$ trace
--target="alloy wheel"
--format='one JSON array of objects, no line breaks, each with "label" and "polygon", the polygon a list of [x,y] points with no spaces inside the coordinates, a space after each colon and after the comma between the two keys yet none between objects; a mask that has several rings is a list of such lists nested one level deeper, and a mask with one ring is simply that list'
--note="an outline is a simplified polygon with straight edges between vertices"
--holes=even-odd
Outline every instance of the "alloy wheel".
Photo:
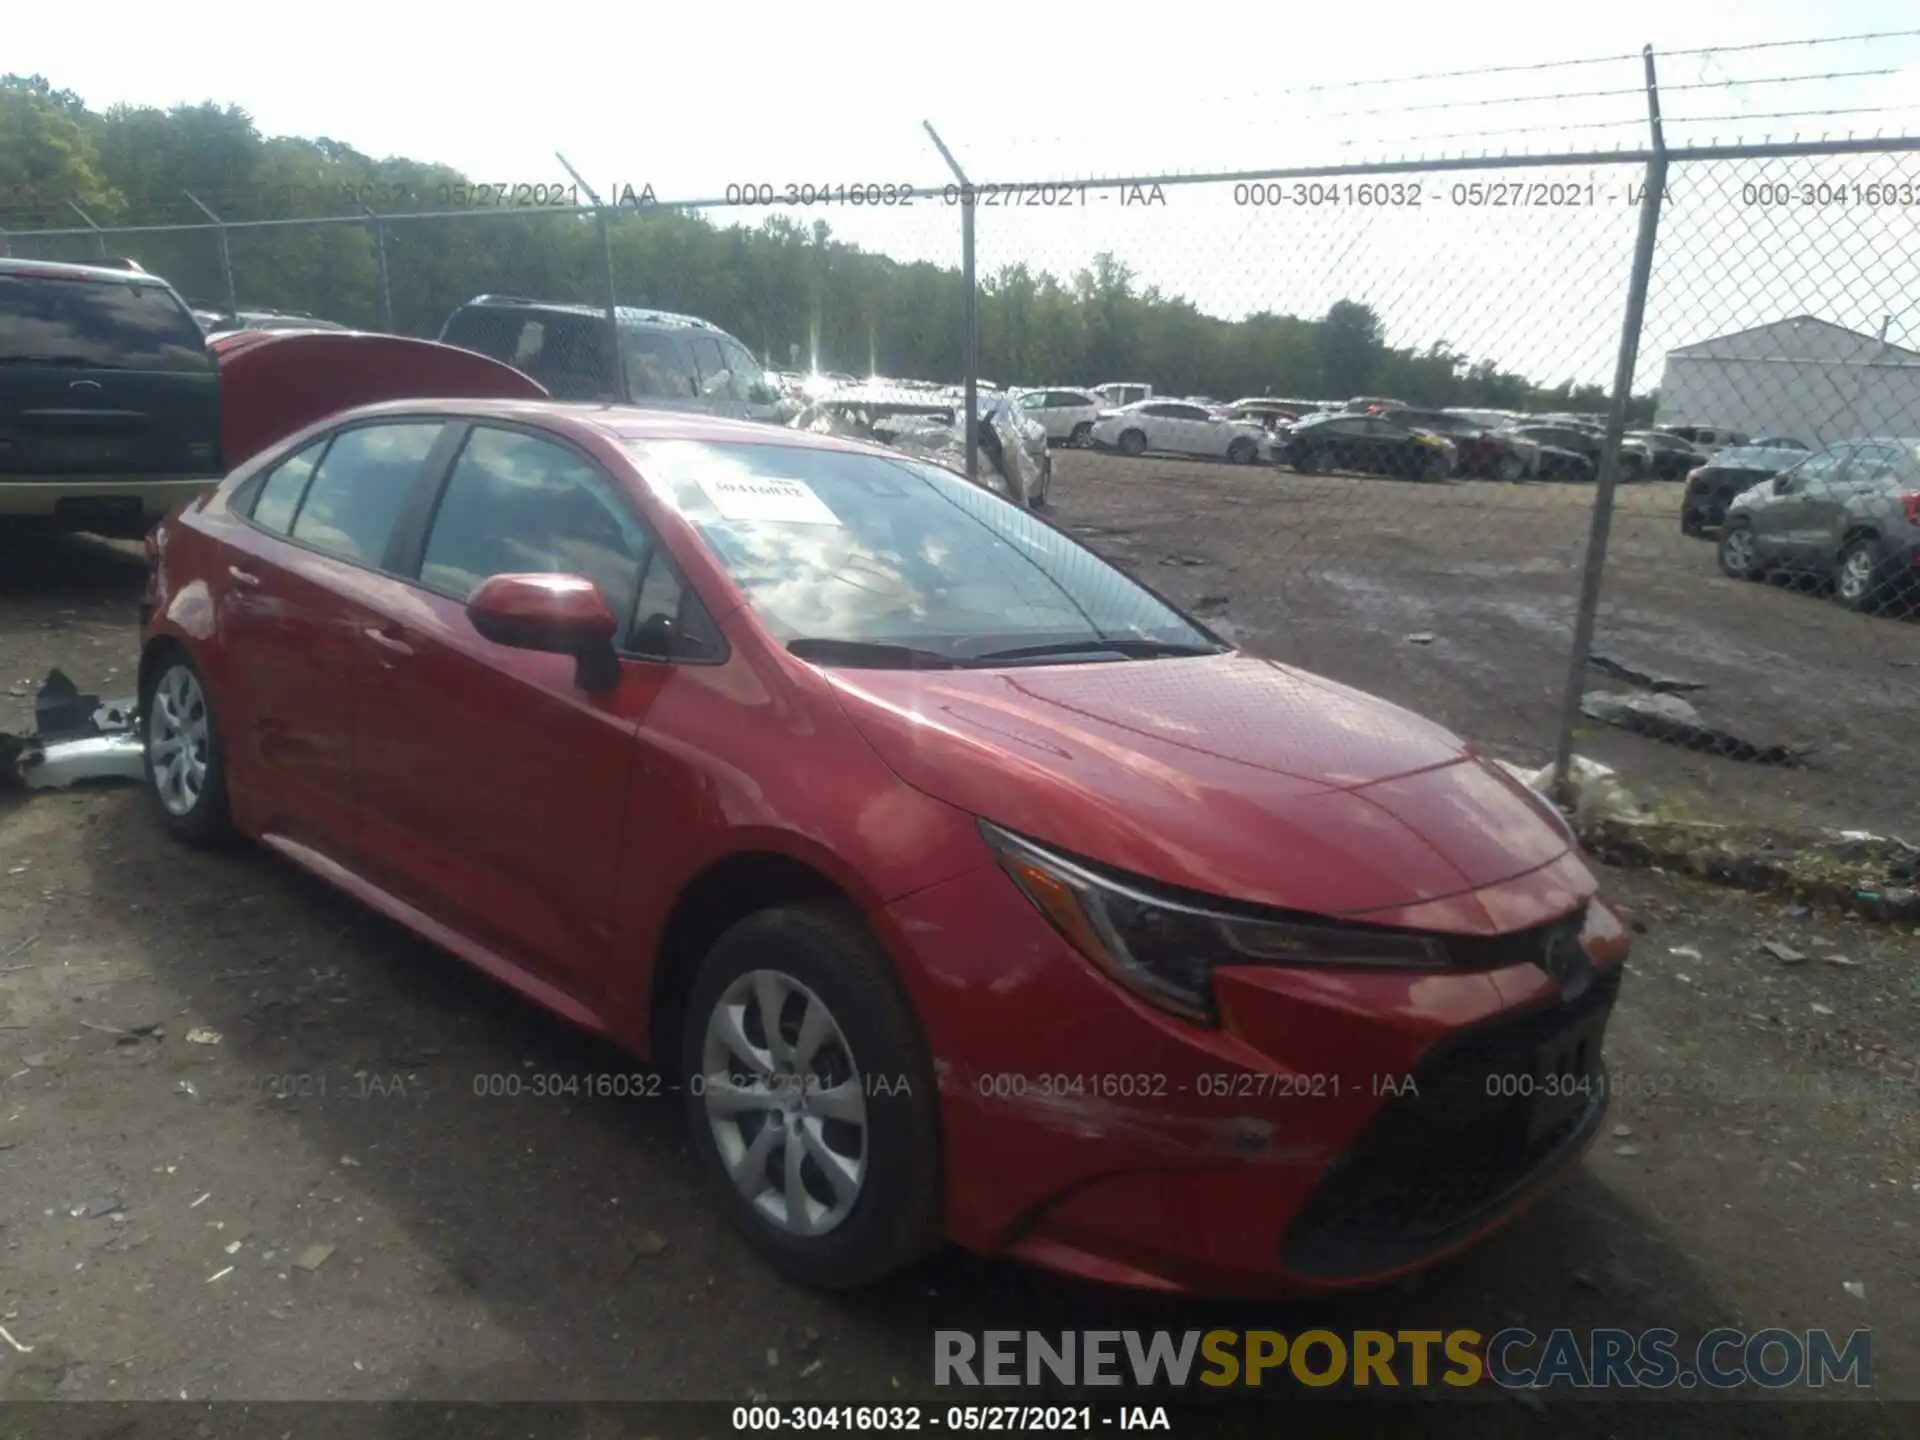
[{"label": "alloy wheel", "polygon": [[1726,569],[1731,573],[1744,576],[1751,573],[1753,561],[1753,543],[1751,534],[1745,526],[1730,529],[1724,536],[1721,543],[1721,556]]},{"label": "alloy wheel", "polygon": [[859,1200],[868,1171],[868,1126],[864,1082],[839,1023],[819,996],[792,976],[775,969],[746,971],[725,990],[708,1016],[702,1050],[701,1099],[722,1165],[740,1193],[768,1224],[795,1237],[820,1236],[842,1223]]},{"label": "alloy wheel", "polygon": [[1836,577],[1836,589],[1843,600],[1856,605],[1864,601],[1872,589],[1874,566],[1872,554],[1865,547],[1855,547],[1844,557]]},{"label": "alloy wheel", "polygon": [[172,816],[183,817],[194,811],[206,789],[210,759],[210,725],[206,700],[198,679],[188,667],[178,663],[166,671],[153,691],[147,723],[147,737],[155,791],[164,809]]}]

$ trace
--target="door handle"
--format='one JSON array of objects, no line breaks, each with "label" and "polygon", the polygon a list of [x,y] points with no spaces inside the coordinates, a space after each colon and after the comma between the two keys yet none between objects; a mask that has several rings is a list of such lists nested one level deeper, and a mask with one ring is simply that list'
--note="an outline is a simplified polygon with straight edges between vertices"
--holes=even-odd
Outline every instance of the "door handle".
[{"label": "door handle", "polygon": [[252,588],[256,587],[260,584],[259,577],[236,566],[228,566],[228,574],[232,580],[243,587]]},{"label": "door handle", "polygon": [[381,629],[369,627],[362,632],[366,639],[394,656],[411,656],[414,652],[411,646],[396,636]]}]

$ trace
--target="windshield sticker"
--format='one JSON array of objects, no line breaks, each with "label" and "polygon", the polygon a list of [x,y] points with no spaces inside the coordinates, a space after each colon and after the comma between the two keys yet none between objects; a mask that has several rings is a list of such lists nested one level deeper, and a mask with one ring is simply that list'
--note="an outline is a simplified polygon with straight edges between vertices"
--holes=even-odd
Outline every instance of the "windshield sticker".
[{"label": "windshield sticker", "polygon": [[840,520],[807,484],[799,480],[786,478],[695,475],[696,482],[724,519],[736,521],[788,523],[841,526]]}]

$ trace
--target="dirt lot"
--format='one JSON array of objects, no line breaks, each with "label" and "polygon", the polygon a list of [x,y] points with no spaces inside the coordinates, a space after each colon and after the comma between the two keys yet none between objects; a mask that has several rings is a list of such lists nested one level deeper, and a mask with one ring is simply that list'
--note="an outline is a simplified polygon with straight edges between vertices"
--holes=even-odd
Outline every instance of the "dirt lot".
[{"label": "dirt lot", "polygon": [[[657,1100],[488,1099],[489,1075],[629,1072],[632,1066],[263,853],[196,854],[164,844],[137,790],[0,796],[0,1327],[0,1400],[340,1400],[955,1399],[931,1385],[931,1330],[1118,1326],[1549,1327],[1872,1327],[1874,1404],[1708,1405],[1667,1413],[1659,1434],[1914,1434],[1920,1383],[1920,939],[1647,873],[1611,877],[1644,929],[1608,1051],[1625,1092],[1585,1173],[1508,1233],[1417,1287],[1304,1306],[1171,1305],[1062,1286],[1007,1265],[945,1254],[877,1292],[829,1298],[784,1286],[749,1257],[704,1202],[675,1105]],[[1060,518],[1179,598],[1212,601],[1245,642],[1419,706],[1517,758],[1545,759],[1584,524],[1583,495],[1551,487],[1409,486],[1070,455],[1057,482]],[[1583,747],[1658,785],[1860,825],[1912,823],[1911,753],[1919,627],[1847,617],[1825,601],[1719,581],[1708,548],[1672,533],[1670,496],[1650,489],[1630,496],[1604,637],[1626,657],[1711,681],[1701,705],[1732,724],[1778,723],[1865,762],[1793,774],[1731,765],[1608,734]],[[33,685],[57,662],[87,689],[124,690],[133,671],[137,567],[127,553],[82,542],[0,553],[0,730],[25,728]],[[1554,1396],[1421,1406],[1408,1433],[1621,1434],[1651,1418],[1642,1401]],[[351,1410],[272,1430],[346,1435],[456,1433]],[[522,1413],[509,1434],[620,1434],[579,1412]],[[97,1434],[221,1434],[222,1411],[174,1431],[174,1412],[151,1410]],[[1185,1433],[1271,1432],[1273,1410],[1255,1405],[1191,1422]],[[1759,947],[1786,941],[1809,960],[1786,965]]]},{"label": "dirt lot", "polygon": [[[1224,618],[1233,636],[1254,649],[1334,676],[1439,718],[1507,758],[1538,764],[1550,759],[1563,694],[1593,487],[1456,482],[1441,486],[1189,462],[1070,453],[1056,462],[1058,515],[1077,535],[1171,596]],[[1589,722],[1578,749],[1623,769],[1641,792],[1713,817],[1905,831],[1920,812],[1920,768],[1912,763],[1920,698],[1920,622],[1850,614],[1823,597],[1720,577],[1711,543],[1679,535],[1679,485],[1661,482],[1621,489],[1594,649],[1646,671],[1705,683],[1688,697],[1710,722],[1761,744],[1812,744],[1809,768],[1768,768],[1679,749]],[[1589,689],[1628,690],[1628,684],[1594,673]]]}]

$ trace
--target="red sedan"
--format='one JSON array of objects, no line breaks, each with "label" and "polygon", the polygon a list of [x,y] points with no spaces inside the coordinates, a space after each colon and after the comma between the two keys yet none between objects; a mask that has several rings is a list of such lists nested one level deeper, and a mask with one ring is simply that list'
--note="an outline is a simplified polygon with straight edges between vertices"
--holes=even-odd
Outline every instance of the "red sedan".
[{"label": "red sedan", "polygon": [[187,841],[238,830],[676,1078],[702,1162],[733,1221],[782,1270],[818,1284],[853,1285],[897,1269],[943,1238],[1085,1276],[1161,1289],[1270,1292],[1360,1284],[1424,1265],[1500,1227],[1579,1159],[1606,1110],[1601,1045],[1628,942],[1556,812],[1436,725],[1344,686],[1242,653],[1044,521],[942,469],[869,445],[699,416],[500,399],[363,406],[266,450],[155,533],[140,687],[152,788],[164,826]]}]

